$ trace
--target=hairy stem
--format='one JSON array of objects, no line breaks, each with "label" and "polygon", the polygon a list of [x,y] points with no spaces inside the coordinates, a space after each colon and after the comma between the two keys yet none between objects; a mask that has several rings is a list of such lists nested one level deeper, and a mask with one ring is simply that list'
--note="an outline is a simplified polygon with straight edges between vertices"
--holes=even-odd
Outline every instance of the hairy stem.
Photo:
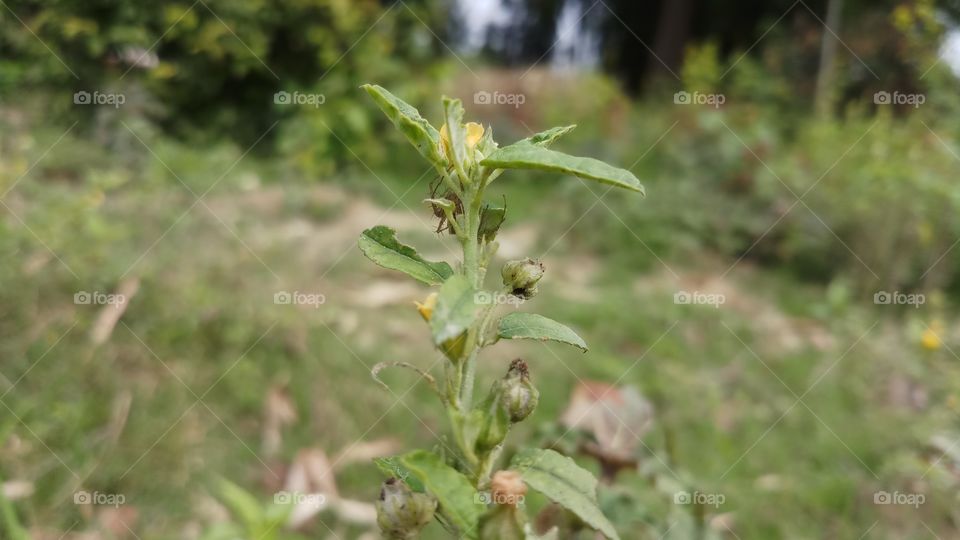
[{"label": "hairy stem", "polygon": [[461,238],[461,243],[463,251],[463,271],[473,287],[478,287],[479,255],[479,248],[477,239],[479,232],[479,210],[474,203],[474,200],[477,196],[476,190],[468,188],[466,193],[467,199],[463,201],[465,206],[465,233]]},{"label": "hairy stem", "polygon": [[476,358],[479,352],[479,348],[475,347],[471,353],[464,359],[462,371],[463,375],[461,381],[462,383],[460,395],[460,401],[465,410],[469,410],[472,406],[472,397],[475,375]]}]

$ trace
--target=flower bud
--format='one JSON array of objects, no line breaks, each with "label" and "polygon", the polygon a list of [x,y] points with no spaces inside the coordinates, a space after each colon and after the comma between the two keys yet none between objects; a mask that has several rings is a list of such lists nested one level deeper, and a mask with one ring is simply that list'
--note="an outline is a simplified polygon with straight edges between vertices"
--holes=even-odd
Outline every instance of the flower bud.
[{"label": "flower bud", "polygon": [[524,532],[527,516],[516,508],[523,503],[523,499],[527,488],[517,471],[506,470],[499,471],[492,476],[490,487],[490,501],[494,504],[480,519],[480,538],[484,540],[490,539],[503,540],[521,540],[528,537]]},{"label": "flower bud", "polygon": [[516,423],[522,421],[533,412],[539,402],[539,393],[530,380],[527,364],[522,359],[516,359],[511,364],[506,376],[500,381],[501,395],[501,403],[508,413],[511,422]]},{"label": "flower bud", "polygon": [[383,483],[376,506],[377,514],[377,523],[385,538],[389,540],[409,540],[418,537],[419,533],[432,519],[437,506],[437,501],[426,493],[413,493],[406,484],[396,478],[390,478]]},{"label": "flower bud", "polygon": [[533,412],[539,400],[539,393],[530,380],[527,366],[521,359],[516,359],[512,363],[505,377],[496,381],[491,387],[487,397],[478,410],[483,416],[481,428],[478,432],[475,447],[478,454],[485,454],[501,444],[505,439],[512,424],[522,421]]},{"label": "flower bud", "polygon": [[544,265],[529,258],[524,260],[520,260],[508,261],[504,266],[501,272],[504,284],[510,289],[512,294],[524,298],[529,298],[535,295],[537,291],[536,286],[537,282],[541,279],[544,273]]},{"label": "flower bud", "polygon": [[493,503],[497,504],[515,506],[523,503],[524,497],[527,491],[527,487],[518,471],[510,470],[502,470],[497,472],[491,477],[490,487],[491,499]]}]

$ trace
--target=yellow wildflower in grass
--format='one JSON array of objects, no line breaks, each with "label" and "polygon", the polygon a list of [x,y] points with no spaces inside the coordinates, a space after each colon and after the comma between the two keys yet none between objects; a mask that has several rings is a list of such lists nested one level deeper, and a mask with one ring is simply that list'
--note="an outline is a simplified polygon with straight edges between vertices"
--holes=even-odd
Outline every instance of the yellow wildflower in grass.
[{"label": "yellow wildflower in grass", "polygon": [[921,346],[926,350],[933,351],[938,350],[942,345],[942,340],[940,336],[942,332],[942,324],[939,320],[935,320],[922,333],[920,341]]},{"label": "yellow wildflower in grass", "polygon": [[432,317],[433,311],[436,305],[438,294],[435,292],[427,296],[427,297],[423,303],[418,302],[414,302],[418,311],[425,321],[429,322]]}]

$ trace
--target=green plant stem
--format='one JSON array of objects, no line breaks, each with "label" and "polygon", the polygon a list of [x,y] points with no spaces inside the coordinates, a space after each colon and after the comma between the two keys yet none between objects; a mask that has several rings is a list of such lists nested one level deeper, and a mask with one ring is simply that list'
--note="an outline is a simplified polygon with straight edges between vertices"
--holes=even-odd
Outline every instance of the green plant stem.
[{"label": "green plant stem", "polygon": [[457,220],[455,215],[453,209],[442,208],[448,223],[453,230],[457,238],[462,242],[465,235]]},{"label": "green plant stem", "polygon": [[[472,476],[476,482],[481,482],[488,476],[494,457],[490,454],[477,456],[472,448],[467,447],[467,440],[463,418],[468,417],[474,407],[472,402],[477,360],[482,344],[483,336],[493,310],[491,305],[485,312],[478,316],[468,335],[468,343],[455,371],[449,375],[453,378],[453,394],[450,398],[451,406],[457,411],[451,415],[455,438],[462,453],[473,468]],[[480,220],[485,182],[478,177],[474,182],[466,185],[459,195],[464,206],[464,213],[461,225],[454,228],[461,245],[463,253],[463,265],[461,270],[474,289],[480,290],[483,279],[481,266],[489,263],[489,255],[481,252],[479,237]]]},{"label": "green plant stem", "polygon": [[479,232],[479,206],[474,203],[477,198],[477,191],[469,187],[465,194],[467,198],[463,201],[465,205],[465,233],[461,238],[464,260],[463,267],[464,273],[474,288],[478,286],[477,280],[479,268],[479,262],[478,251],[479,247],[477,239]]},{"label": "green plant stem", "polygon": [[493,466],[494,463],[499,456],[502,450],[502,446],[498,446],[480,458],[480,462],[476,469],[474,479],[474,483],[478,489],[485,489],[489,482],[489,478],[492,472]]},{"label": "green plant stem", "polygon": [[479,352],[479,348],[474,348],[470,355],[465,358],[463,364],[463,372],[460,400],[462,407],[466,410],[472,409],[472,392],[474,384],[476,359]]},{"label": "green plant stem", "polygon": [[[480,218],[485,184],[478,179],[465,190],[465,217],[466,233],[462,240],[462,244],[464,255],[464,272],[473,287],[478,290],[481,288],[479,250],[480,246],[479,237]],[[460,395],[461,403],[465,410],[470,410],[474,383],[476,358],[479,352],[479,343],[482,338],[480,331],[480,325],[477,325],[467,349],[462,367],[463,376],[461,380]]]},{"label": "green plant stem", "polygon": [[447,405],[452,408],[458,410],[460,409],[459,394],[459,370],[454,369],[454,365],[452,367],[448,361],[444,365],[445,394]]}]

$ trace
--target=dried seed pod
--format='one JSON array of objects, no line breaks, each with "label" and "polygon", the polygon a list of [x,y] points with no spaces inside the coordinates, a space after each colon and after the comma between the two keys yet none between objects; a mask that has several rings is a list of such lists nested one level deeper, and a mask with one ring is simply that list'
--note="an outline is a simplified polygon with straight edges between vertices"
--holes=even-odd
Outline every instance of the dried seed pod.
[{"label": "dried seed pod", "polygon": [[527,299],[535,295],[537,291],[536,286],[543,276],[545,269],[543,264],[528,258],[529,259],[508,261],[502,269],[501,273],[504,285],[508,287],[513,295]]},{"label": "dried seed pod", "polygon": [[423,493],[415,493],[402,481],[396,478],[390,478],[383,483],[376,505],[378,526],[387,540],[410,540],[418,537],[420,532],[432,519],[437,506],[437,501],[432,497]]}]

